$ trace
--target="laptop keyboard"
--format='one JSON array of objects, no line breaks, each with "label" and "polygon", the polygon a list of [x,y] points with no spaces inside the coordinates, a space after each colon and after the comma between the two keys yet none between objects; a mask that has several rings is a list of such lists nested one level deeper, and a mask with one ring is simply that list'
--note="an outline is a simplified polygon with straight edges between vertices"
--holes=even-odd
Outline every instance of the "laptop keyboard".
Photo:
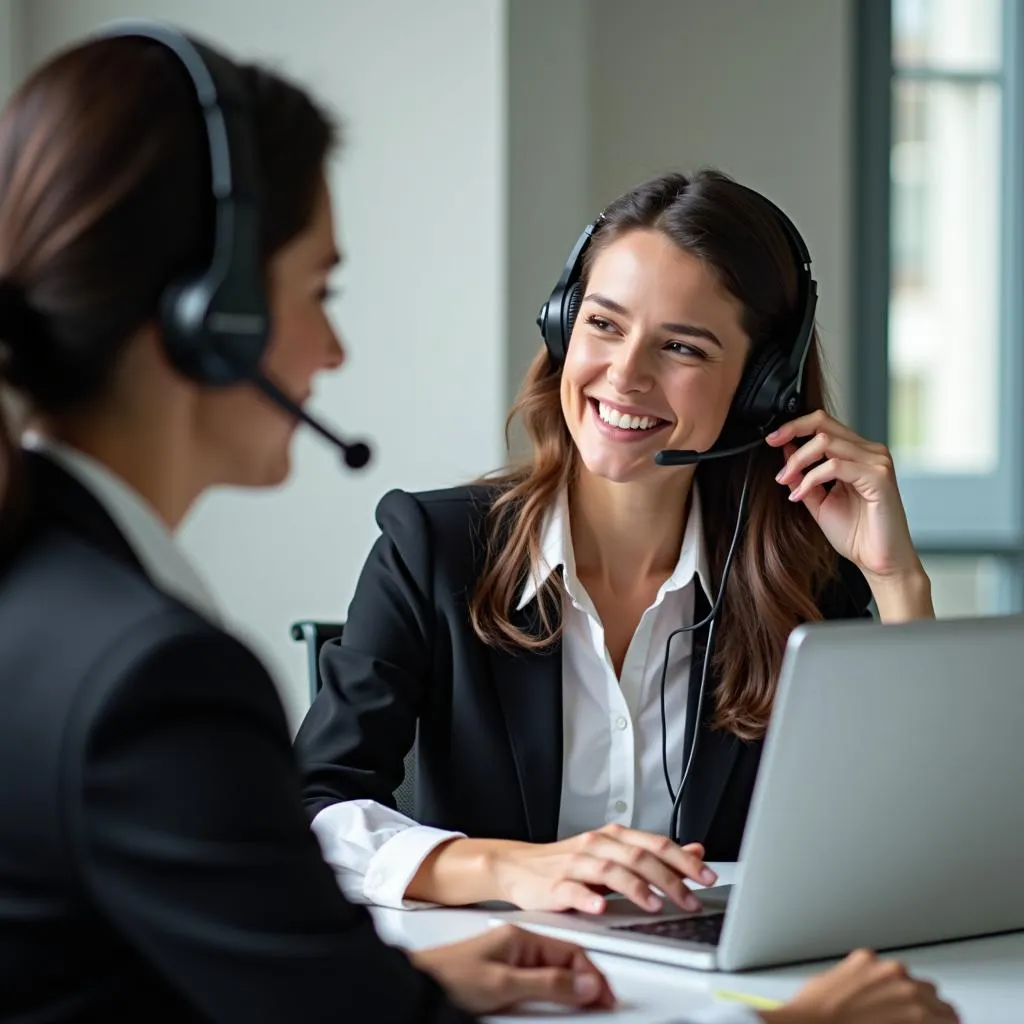
[{"label": "laptop keyboard", "polygon": [[713,945],[718,945],[725,914],[721,912],[697,917],[664,920],[626,925],[611,926],[613,930],[651,935],[659,938]]}]

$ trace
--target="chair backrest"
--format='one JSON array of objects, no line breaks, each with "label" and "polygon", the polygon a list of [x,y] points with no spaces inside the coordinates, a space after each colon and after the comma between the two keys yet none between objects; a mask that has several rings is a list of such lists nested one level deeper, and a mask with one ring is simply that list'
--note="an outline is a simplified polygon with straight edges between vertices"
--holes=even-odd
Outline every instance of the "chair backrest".
[{"label": "chair backrest", "polygon": [[306,642],[308,684],[311,703],[322,687],[322,679],[319,672],[319,658],[322,647],[328,641],[342,636],[344,627],[342,623],[305,620],[294,623],[291,627],[291,635],[294,640]]},{"label": "chair backrest", "polygon": [[[308,683],[311,703],[322,688],[322,679],[319,669],[320,653],[325,643],[342,637],[344,628],[344,623],[303,620],[294,623],[290,630],[292,639],[306,643]],[[415,819],[416,800],[415,795],[415,781],[417,764],[416,753],[416,739],[404,760],[404,779],[393,793],[398,811]]]}]

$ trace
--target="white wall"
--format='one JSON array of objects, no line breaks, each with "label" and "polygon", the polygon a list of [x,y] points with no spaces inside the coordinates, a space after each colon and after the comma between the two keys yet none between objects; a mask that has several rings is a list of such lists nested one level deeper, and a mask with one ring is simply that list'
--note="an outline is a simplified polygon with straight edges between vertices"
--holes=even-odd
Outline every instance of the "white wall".
[{"label": "white wall", "polygon": [[508,399],[510,404],[528,367],[543,342],[534,321],[539,308],[556,281],[573,242],[589,218],[590,55],[588,51],[590,5],[587,0],[510,0],[508,7],[508,361]]},{"label": "white wall", "polygon": [[22,7],[20,0],[0,0],[0,104],[4,103],[21,76],[21,64],[20,57],[23,36]]},{"label": "white wall", "polygon": [[501,459],[500,429],[505,403],[504,223],[504,8],[500,0],[454,0],[425,4],[415,0],[304,0],[298,5],[271,0],[30,0],[26,25],[29,62],[114,17],[161,17],[218,40],[241,57],[264,57],[304,82],[344,115],[349,143],[334,178],[339,205],[339,230],[349,263],[338,279],[345,293],[335,312],[348,341],[350,361],[344,372],[319,386],[315,406],[352,434],[365,434],[377,443],[374,467],[358,477],[342,471],[331,453],[306,436],[296,448],[296,471],[287,487],[270,495],[214,495],[184,528],[184,540],[233,620],[242,626],[277,671],[293,722],[305,707],[306,682],[301,651],[287,637],[288,622],[301,616],[344,617],[358,570],[377,532],[371,512],[388,488],[443,486],[494,467]]},{"label": "white wall", "polygon": [[[351,351],[347,369],[320,387],[316,405],[346,430],[377,441],[375,466],[362,477],[339,472],[332,454],[304,435],[297,446],[295,475],[289,485],[272,495],[214,495],[187,524],[183,538],[230,614],[276,668],[294,722],[306,706],[303,654],[287,637],[288,622],[301,616],[344,617],[359,567],[375,535],[372,507],[388,487],[440,487],[496,466],[502,459],[501,432],[508,401],[540,343],[533,320],[580,229],[606,201],[654,172],[714,164],[767,193],[789,211],[808,239],[823,297],[818,311],[843,410],[849,393],[850,32],[847,23],[851,0],[630,0],[387,0],[303,0],[300,8],[269,0],[27,0],[25,68],[57,47],[115,16],[162,17],[207,35],[242,57],[265,57],[312,87],[345,117],[349,144],[334,177],[342,243],[350,255],[337,314]],[[4,48],[0,43],[0,90],[4,80]]]},{"label": "white wall", "polygon": [[849,278],[851,270],[849,213],[851,198],[851,0],[773,0],[769,3],[734,0],[592,0],[590,152],[592,202],[599,207],[630,187],[664,170],[716,166],[769,196],[791,216],[808,243],[820,289],[818,319],[839,407],[845,414],[850,398]]}]

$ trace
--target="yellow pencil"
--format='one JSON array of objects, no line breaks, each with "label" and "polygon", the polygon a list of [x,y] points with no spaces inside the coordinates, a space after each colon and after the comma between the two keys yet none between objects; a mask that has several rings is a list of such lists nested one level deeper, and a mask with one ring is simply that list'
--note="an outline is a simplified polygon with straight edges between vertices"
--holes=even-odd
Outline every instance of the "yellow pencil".
[{"label": "yellow pencil", "polygon": [[758,1009],[775,1009],[782,1005],[781,1001],[755,995],[725,990],[717,990],[713,993],[717,999],[743,1003]]}]

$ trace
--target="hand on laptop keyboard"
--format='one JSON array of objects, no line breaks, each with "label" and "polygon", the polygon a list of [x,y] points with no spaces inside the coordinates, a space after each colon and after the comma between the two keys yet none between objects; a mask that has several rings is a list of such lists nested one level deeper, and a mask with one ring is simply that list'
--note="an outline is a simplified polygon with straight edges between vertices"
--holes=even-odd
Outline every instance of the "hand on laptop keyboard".
[{"label": "hand on laptop keyboard", "polygon": [[665,837],[612,824],[553,844],[505,843],[495,855],[494,876],[502,893],[500,897],[522,908],[537,910],[575,910],[601,914],[605,908],[605,893],[620,893],[645,911],[655,912],[661,909],[664,901],[651,890],[655,887],[683,911],[698,911],[701,905],[683,881],[689,878],[703,885],[715,884],[717,877],[703,861],[704,849],[699,843],[681,847]]}]

